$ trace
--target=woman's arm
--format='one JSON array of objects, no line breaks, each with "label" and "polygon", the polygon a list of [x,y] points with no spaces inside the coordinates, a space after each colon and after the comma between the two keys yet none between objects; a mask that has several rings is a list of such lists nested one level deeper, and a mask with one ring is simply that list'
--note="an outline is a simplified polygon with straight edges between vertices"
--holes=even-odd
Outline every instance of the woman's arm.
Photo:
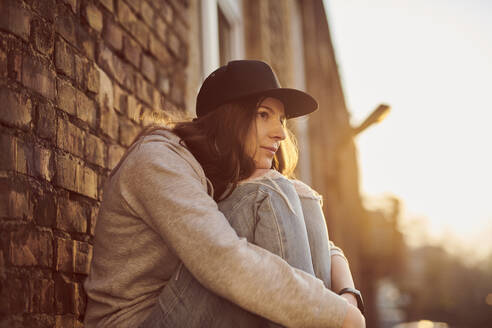
[{"label": "woman's arm", "polygon": [[323,327],[332,326],[334,318],[326,310],[333,306],[334,299],[342,306],[348,307],[345,301],[323,286],[322,281],[300,270],[291,267],[281,258],[238,237],[211,197],[206,193],[206,189],[188,163],[177,152],[160,142],[145,143],[129,157],[126,165],[121,167],[120,184],[121,192],[125,197],[128,207],[152,227],[180,259],[197,280],[213,292],[250,311],[286,326],[299,327]]}]

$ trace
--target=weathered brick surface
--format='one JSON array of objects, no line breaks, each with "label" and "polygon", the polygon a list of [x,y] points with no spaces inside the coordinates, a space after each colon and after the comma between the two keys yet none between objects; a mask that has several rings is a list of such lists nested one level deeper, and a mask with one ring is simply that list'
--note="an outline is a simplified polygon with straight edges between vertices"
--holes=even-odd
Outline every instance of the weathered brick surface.
[{"label": "weathered brick surface", "polygon": [[57,83],[57,106],[61,109],[70,114],[75,115],[76,113],[76,105],[75,90],[72,85],[68,82],[58,78]]},{"label": "weathered brick surface", "polygon": [[86,134],[85,147],[84,155],[86,160],[91,163],[95,164],[101,167],[105,167],[106,159],[107,147],[103,140],[91,134]]},{"label": "weathered brick surface", "polygon": [[91,169],[84,166],[78,161],[62,155],[58,155],[55,163],[56,173],[55,184],[60,187],[76,192],[91,198],[96,199],[97,197],[97,173]]},{"label": "weathered brick surface", "polygon": [[32,118],[32,105],[31,101],[28,97],[22,96],[11,90],[1,85],[0,90],[0,122],[24,129],[29,129]]},{"label": "weathered brick surface", "polygon": [[[45,55],[49,56],[53,53],[54,43],[54,30],[52,24],[44,21],[38,17],[33,19],[31,26],[31,34],[32,42],[36,49]],[[43,3],[45,1],[39,1],[39,3]]]},{"label": "weathered brick surface", "polygon": [[37,109],[37,113],[36,132],[39,137],[46,139],[51,142],[55,141],[56,135],[56,113],[54,107],[49,103],[41,103],[43,104],[38,104]]},{"label": "weathered brick surface", "polygon": [[22,4],[17,1],[7,0],[9,1],[2,1],[0,5],[0,28],[4,29],[10,32],[15,35],[20,37],[26,41],[28,41],[29,37],[31,16],[30,12],[23,7]]},{"label": "weathered brick surface", "polygon": [[70,122],[60,117],[59,116],[57,126],[57,139],[56,137],[58,147],[79,157],[83,157],[84,152],[85,132],[81,129]]},{"label": "weathered brick surface", "polygon": [[116,24],[109,20],[105,23],[104,29],[103,36],[107,43],[116,50],[121,50],[123,46],[123,32],[121,28]]},{"label": "weathered brick surface", "polygon": [[34,149],[33,167],[34,175],[39,178],[49,181],[51,181],[53,177],[54,172],[53,159],[52,151],[50,149],[39,146],[35,146]]},{"label": "weathered brick surface", "polygon": [[114,4],[113,0],[100,0],[100,3],[108,10],[112,13],[114,13]]},{"label": "weathered brick surface", "polygon": [[48,99],[53,100],[55,96],[55,76],[53,72],[41,61],[30,56],[24,56],[22,63],[22,83],[27,87],[40,94]]},{"label": "weathered brick surface", "polygon": [[68,199],[60,197],[58,200],[58,204],[56,218],[56,228],[68,232],[77,232],[84,233],[87,231],[88,213],[89,212],[87,208],[78,202]]},{"label": "weathered brick surface", "polygon": [[73,79],[75,72],[75,61],[73,51],[67,43],[63,39],[59,38],[55,42],[55,64],[57,69],[64,74]]},{"label": "weathered brick surface", "polygon": [[92,4],[88,4],[85,9],[85,16],[87,20],[87,21],[92,28],[99,32],[101,32],[103,28],[103,16],[101,12],[96,6]]},{"label": "weathered brick surface", "polygon": [[109,169],[113,169],[118,163],[125,152],[125,148],[122,147],[116,144],[114,144],[109,146],[108,153],[108,167]]},{"label": "weathered brick surface", "polygon": [[10,253],[9,255],[11,263],[16,266],[38,266],[51,267],[53,262],[53,253],[52,236],[51,232],[38,230],[27,227],[22,227],[18,230],[10,233]]},{"label": "weathered brick surface", "polygon": [[141,69],[144,76],[148,78],[152,83],[155,83],[156,77],[156,70],[154,62],[152,58],[146,55],[142,55],[142,65]]},{"label": "weathered brick surface", "polygon": [[[175,89],[185,88],[180,71],[187,59],[187,25],[181,16],[186,14],[186,7],[171,1],[125,0],[5,0],[0,2],[0,122],[2,129],[0,137],[0,327],[81,327],[87,300],[80,281],[88,274],[92,257],[92,245],[103,186],[111,169],[115,167],[143,125],[163,114],[162,110],[174,110],[184,105],[183,92]],[[147,113],[145,121],[141,113]]]},{"label": "weathered brick surface", "polygon": [[32,197],[30,190],[21,190],[20,186],[15,185],[3,179],[1,179],[2,185],[0,188],[1,193],[0,196],[0,217],[12,219],[24,220],[28,221],[32,220],[33,216],[33,209],[34,205]]},{"label": "weathered brick surface", "polygon": [[135,67],[140,67],[140,60],[142,52],[142,48],[141,47],[137,42],[133,40],[133,38],[127,35],[125,35],[123,40],[123,53],[126,59]]},{"label": "weathered brick surface", "polygon": [[60,34],[63,38],[73,45],[77,45],[77,29],[76,22],[78,21],[71,8],[67,6],[62,2],[58,2],[56,7],[57,11],[57,16],[56,14],[54,26],[55,26],[55,31]]},{"label": "weathered brick surface", "polygon": [[78,118],[87,123],[93,128],[95,129],[96,127],[97,112],[95,104],[93,100],[88,97],[82,92],[77,90],[76,93],[76,114]]},{"label": "weathered brick surface", "polygon": [[42,226],[53,227],[55,223],[56,215],[56,198],[54,194],[49,192],[44,192],[40,195],[38,195],[37,201],[35,204],[34,214],[34,218],[37,224]]},{"label": "weathered brick surface", "polygon": [[125,146],[129,146],[134,140],[135,138],[141,130],[141,128],[131,121],[127,119],[123,119],[120,126],[120,143]]}]

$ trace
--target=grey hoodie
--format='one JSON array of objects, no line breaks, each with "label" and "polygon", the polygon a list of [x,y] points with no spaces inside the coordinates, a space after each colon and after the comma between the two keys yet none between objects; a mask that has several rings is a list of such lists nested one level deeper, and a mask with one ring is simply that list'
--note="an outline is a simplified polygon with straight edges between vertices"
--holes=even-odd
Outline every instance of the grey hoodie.
[{"label": "grey hoodie", "polygon": [[[155,304],[158,296],[177,268],[181,261],[203,286],[245,309],[288,327],[330,327],[340,325],[339,318],[344,317],[348,306],[346,301],[325,287],[322,281],[300,270],[291,267],[281,258],[237,236],[213,199],[207,194],[208,184],[202,168],[190,152],[180,144],[177,136],[168,131],[162,130],[143,138],[130,149],[106,183],[95,232],[94,254],[89,275],[84,284],[88,299],[85,321],[85,327],[135,327],[145,319]],[[340,316],[332,317],[334,307]]]}]

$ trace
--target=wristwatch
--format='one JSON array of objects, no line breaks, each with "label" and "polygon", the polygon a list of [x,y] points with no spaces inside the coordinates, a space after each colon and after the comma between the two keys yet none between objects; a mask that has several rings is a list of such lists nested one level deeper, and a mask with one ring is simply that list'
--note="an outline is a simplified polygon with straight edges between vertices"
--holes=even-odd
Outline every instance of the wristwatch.
[{"label": "wristwatch", "polygon": [[357,302],[357,306],[363,315],[364,313],[364,303],[360,291],[354,288],[348,287],[346,288],[344,288],[338,292],[338,295],[341,295],[345,293],[349,293],[353,294],[356,298]]}]

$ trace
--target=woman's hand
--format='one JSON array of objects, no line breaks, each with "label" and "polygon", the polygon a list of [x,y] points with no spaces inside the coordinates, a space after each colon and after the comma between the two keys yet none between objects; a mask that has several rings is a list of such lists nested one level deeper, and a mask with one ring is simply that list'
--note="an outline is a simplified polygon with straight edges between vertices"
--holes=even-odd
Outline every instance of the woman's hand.
[{"label": "woman's hand", "polygon": [[348,301],[348,303],[356,307],[358,307],[357,300],[355,296],[353,294],[349,293],[345,293],[340,296],[342,297]]},{"label": "woman's hand", "polygon": [[342,324],[342,328],[365,328],[366,326],[364,317],[360,311],[357,307],[350,304],[349,303],[347,312],[344,320]]}]

